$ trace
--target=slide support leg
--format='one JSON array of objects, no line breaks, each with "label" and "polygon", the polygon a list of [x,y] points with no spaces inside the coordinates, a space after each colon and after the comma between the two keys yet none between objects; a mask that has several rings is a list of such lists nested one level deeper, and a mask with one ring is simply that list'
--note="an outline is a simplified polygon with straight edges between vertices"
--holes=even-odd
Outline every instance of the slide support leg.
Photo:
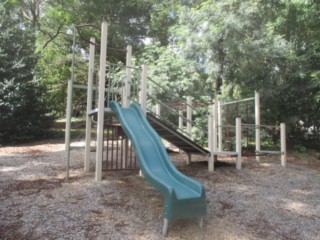
[{"label": "slide support leg", "polygon": [[168,232],[168,226],[169,220],[166,218],[164,218],[164,222],[162,232],[163,236],[166,237]]},{"label": "slide support leg", "polygon": [[201,217],[199,221],[199,225],[201,229],[203,229],[204,221],[204,217]]}]

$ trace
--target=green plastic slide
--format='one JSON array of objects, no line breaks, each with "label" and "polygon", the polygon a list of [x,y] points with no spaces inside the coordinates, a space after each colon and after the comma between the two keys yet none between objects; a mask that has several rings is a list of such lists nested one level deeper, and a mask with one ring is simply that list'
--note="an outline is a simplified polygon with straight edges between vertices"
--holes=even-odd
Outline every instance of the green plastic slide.
[{"label": "green plastic slide", "polygon": [[196,217],[203,217],[206,213],[206,199],[204,186],[200,183],[191,178],[184,175],[176,169],[176,168],[169,157],[163,144],[159,136],[149,123],[146,118],[139,105],[132,103],[129,108],[121,108],[117,102],[111,102],[111,107],[114,111],[122,126],[124,131],[133,144],[139,163],[140,167],[145,178],[148,182],[164,195],[164,208],[163,213],[165,221],[187,218]]}]

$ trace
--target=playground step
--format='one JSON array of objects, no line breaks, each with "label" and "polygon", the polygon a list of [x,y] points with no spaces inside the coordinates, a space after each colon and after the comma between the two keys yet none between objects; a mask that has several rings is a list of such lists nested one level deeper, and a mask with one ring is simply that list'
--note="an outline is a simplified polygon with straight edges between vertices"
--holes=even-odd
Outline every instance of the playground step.
[{"label": "playground step", "polygon": [[180,149],[188,154],[197,154],[209,156],[210,152],[195,142],[179,132],[171,126],[166,123],[152,114],[153,113],[147,113],[147,118],[149,122],[152,126],[158,133],[161,137],[174,145]]},{"label": "playground step", "polygon": [[234,156],[238,155],[238,152],[232,151],[222,151],[218,152],[213,152],[213,155],[224,156]]},{"label": "playground step", "polygon": [[282,155],[285,153],[282,151],[277,151],[263,150],[256,150],[256,153],[259,154],[263,154],[278,155]]}]

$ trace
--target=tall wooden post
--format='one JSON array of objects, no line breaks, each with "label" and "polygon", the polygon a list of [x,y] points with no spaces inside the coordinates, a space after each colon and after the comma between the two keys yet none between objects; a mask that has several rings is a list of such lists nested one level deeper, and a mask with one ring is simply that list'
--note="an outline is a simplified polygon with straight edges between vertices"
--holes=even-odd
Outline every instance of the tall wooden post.
[{"label": "tall wooden post", "polygon": [[97,138],[96,161],[96,169],[95,180],[99,182],[100,181],[102,180],[102,165],[104,145],[103,137],[104,133],[104,120],[105,98],[105,82],[106,68],[105,70],[106,65],[107,49],[107,44],[108,26],[107,22],[103,22],[102,25],[101,37],[100,58],[100,68],[99,72],[100,76],[99,81],[99,89],[98,106],[98,110],[97,133]]}]

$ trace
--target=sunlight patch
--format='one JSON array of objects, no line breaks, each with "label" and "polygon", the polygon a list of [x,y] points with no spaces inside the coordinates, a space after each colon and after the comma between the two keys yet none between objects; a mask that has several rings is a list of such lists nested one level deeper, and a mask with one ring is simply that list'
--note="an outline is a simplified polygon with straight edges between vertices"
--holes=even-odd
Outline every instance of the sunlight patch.
[{"label": "sunlight patch", "polygon": [[17,171],[21,170],[25,168],[24,166],[22,167],[23,166],[18,167],[14,167],[10,166],[12,167],[4,167],[0,168],[0,172],[6,172]]}]

